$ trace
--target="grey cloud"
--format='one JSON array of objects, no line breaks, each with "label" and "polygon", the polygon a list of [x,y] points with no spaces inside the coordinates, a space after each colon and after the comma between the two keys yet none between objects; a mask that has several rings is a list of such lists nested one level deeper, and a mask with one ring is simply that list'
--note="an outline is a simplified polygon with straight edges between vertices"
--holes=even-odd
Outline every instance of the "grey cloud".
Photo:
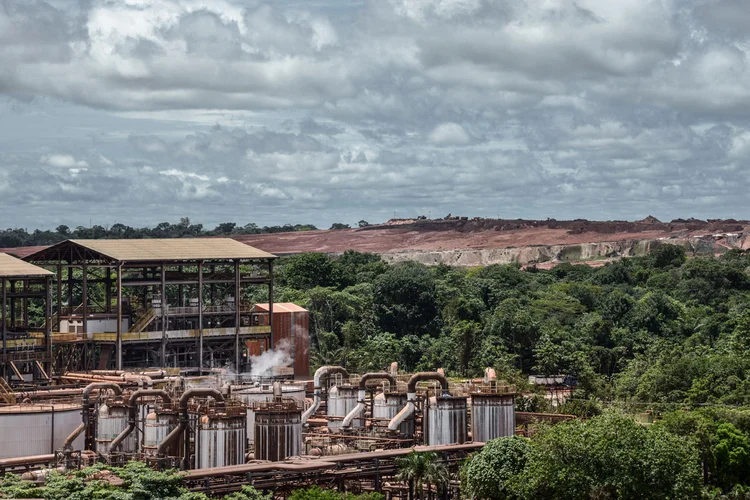
[{"label": "grey cloud", "polygon": [[[678,2],[580,0],[576,2],[449,0],[344,2],[202,2],[171,0],[141,3],[95,0],[73,9],[66,4],[9,0],[0,9],[0,94],[15,101],[0,107],[0,204],[10,217],[38,221],[63,213],[87,215],[95,204],[145,223],[183,215],[208,223],[231,219],[275,223],[311,221],[324,225],[351,213],[352,221],[425,212],[495,215],[500,206],[504,216],[634,218],[652,213],[661,218],[679,217],[694,204],[708,215],[744,216],[742,200],[749,180],[745,165],[750,156],[750,61],[746,30],[748,11],[740,0],[693,0]],[[17,195],[33,185],[33,195]]]}]

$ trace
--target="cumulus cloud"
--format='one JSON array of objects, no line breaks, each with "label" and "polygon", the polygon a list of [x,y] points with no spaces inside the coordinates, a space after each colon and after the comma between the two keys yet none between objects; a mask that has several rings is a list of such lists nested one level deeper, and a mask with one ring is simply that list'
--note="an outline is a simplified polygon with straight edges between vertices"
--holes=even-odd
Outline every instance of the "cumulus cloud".
[{"label": "cumulus cloud", "polygon": [[90,216],[81,200],[95,200],[144,224],[185,215],[208,223],[230,219],[277,223],[310,221],[325,225],[347,215],[354,220],[444,212],[505,216],[637,218],[652,213],[662,219],[690,214],[743,217],[744,195],[750,175],[744,167],[750,153],[750,48],[747,42],[748,11],[742,0],[712,0],[603,2],[599,0],[497,2],[493,0],[420,0],[289,2],[93,0],[79,3],[6,1],[0,9],[0,187],[4,212],[22,224],[49,224],[47,218],[70,212],[70,225]]}]

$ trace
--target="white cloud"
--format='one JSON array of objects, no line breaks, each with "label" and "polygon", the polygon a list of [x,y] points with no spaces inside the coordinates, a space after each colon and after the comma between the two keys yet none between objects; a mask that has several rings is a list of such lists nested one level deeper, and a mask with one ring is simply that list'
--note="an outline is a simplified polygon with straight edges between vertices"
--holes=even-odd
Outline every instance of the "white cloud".
[{"label": "white cloud", "polygon": [[470,137],[461,125],[454,123],[442,123],[434,128],[430,134],[429,137],[432,142],[438,145],[447,146],[460,146],[468,144],[470,141]]},{"label": "white cloud", "polygon": [[88,163],[83,160],[77,160],[74,156],[67,154],[47,154],[49,155],[44,155],[40,158],[40,162],[53,167],[74,169],[75,168],[80,169],[88,167]]}]

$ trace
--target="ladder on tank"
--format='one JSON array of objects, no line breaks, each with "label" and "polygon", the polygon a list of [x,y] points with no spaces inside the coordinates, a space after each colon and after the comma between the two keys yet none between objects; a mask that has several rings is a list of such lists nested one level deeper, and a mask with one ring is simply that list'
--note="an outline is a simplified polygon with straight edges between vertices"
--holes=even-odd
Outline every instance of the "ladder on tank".
[{"label": "ladder on tank", "polygon": [[16,404],[16,398],[15,394],[10,386],[4,378],[0,376],[0,398],[7,404]]}]

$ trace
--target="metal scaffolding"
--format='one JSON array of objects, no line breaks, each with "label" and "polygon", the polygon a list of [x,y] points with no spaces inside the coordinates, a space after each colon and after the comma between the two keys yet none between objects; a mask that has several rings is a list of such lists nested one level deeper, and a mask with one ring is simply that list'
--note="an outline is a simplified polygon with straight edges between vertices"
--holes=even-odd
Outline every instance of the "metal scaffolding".
[{"label": "metal scaffolding", "polygon": [[6,254],[0,254],[0,327],[2,335],[2,356],[0,364],[2,371],[0,378],[0,396],[5,396],[10,386],[45,383],[49,381],[51,358],[51,324],[44,319],[49,316],[51,304],[50,293],[51,272]]},{"label": "metal scaffolding", "polygon": [[[245,358],[244,341],[263,338],[272,347],[273,263],[275,256],[228,238],[187,238],[183,239],[112,240],[67,240],[30,255],[24,260],[54,271],[54,298],[47,323],[52,327],[53,372],[58,375],[64,371],[151,366],[208,368],[231,365],[241,372]],[[268,311],[259,311],[254,308],[252,286],[267,287]]]}]

